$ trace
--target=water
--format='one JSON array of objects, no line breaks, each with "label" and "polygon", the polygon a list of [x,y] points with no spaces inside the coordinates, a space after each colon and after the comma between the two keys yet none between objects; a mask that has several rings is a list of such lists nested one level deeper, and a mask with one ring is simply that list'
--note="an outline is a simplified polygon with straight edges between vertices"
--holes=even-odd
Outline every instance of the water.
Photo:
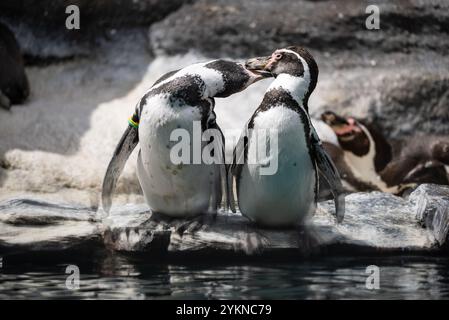
[{"label": "water", "polygon": [[[9,261],[3,260],[3,267],[0,271],[0,299],[190,299],[445,299],[449,298],[449,259],[440,257],[398,257],[376,258],[330,258],[310,259],[304,262],[290,263],[255,263],[247,264],[237,263],[224,265],[199,263],[180,264],[148,263],[148,259],[111,255],[100,258],[96,258],[91,262],[82,261],[74,262],[64,257],[65,262],[45,261]],[[80,270],[80,290],[67,290],[65,270],[68,264],[76,264]],[[365,285],[367,277],[366,268],[370,265],[377,265],[380,269],[380,290],[368,290]]]}]

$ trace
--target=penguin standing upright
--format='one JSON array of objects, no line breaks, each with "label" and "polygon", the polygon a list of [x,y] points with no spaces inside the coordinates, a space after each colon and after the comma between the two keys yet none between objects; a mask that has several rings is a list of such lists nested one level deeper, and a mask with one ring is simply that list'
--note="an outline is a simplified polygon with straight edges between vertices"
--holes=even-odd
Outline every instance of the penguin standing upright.
[{"label": "penguin standing upright", "polygon": [[[343,190],[337,170],[324,150],[312,124],[308,112],[308,100],[317,83],[318,67],[311,54],[302,47],[292,47],[276,50],[271,56],[247,60],[246,67],[252,71],[272,74],[276,78],[267,90],[261,103],[250,119],[234,151],[234,162],[231,167],[229,179],[231,188],[235,179],[238,203],[241,213],[259,225],[270,227],[293,227],[303,223],[315,210],[318,193],[318,177],[319,171],[326,179],[331,187],[335,201],[337,221],[342,221],[344,214],[344,201]],[[277,138],[272,140],[271,133],[266,145],[269,150],[263,153],[256,149],[260,148],[261,134],[268,130],[274,130]],[[275,161],[277,169],[274,173],[266,174],[261,172]]]},{"label": "penguin standing upright", "polygon": [[[215,120],[214,105],[214,97],[226,97],[242,90],[254,82],[263,78],[263,76],[249,71],[241,64],[224,60],[216,60],[204,63],[198,63],[167,74],[160,78],[141,99],[136,108],[134,114],[129,120],[129,125],[122,137],[109,164],[103,183],[102,200],[104,211],[109,211],[111,204],[111,197],[119,177],[129,156],[140,141],[140,150],[138,155],[137,174],[146,202],[153,211],[172,217],[182,218],[195,216],[216,209],[227,190],[226,181],[226,171],[224,163],[224,138]],[[195,128],[201,134],[208,129],[217,129],[218,135],[213,137],[221,145],[220,160],[218,164],[206,164],[193,153],[188,155],[186,161],[174,163],[172,149],[178,142],[172,140],[180,137],[171,135],[179,129],[188,133],[190,139],[196,139],[193,135]],[[199,146],[202,151],[206,143],[199,136],[200,141],[191,141],[191,144]]]}]

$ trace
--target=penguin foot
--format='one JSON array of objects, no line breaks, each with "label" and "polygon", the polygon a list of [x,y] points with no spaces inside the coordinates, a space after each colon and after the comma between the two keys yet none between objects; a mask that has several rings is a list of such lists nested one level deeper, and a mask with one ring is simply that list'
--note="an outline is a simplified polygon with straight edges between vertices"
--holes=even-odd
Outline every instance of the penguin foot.
[{"label": "penguin foot", "polygon": [[200,215],[192,219],[185,221],[184,219],[175,229],[176,233],[177,233],[181,236],[185,233],[194,233],[198,231],[203,227],[206,222],[206,220],[205,215]]},{"label": "penguin foot", "polygon": [[262,251],[264,247],[268,246],[269,241],[267,237],[254,225],[248,224],[242,239],[242,248],[246,253],[251,255],[255,253],[258,253]]}]

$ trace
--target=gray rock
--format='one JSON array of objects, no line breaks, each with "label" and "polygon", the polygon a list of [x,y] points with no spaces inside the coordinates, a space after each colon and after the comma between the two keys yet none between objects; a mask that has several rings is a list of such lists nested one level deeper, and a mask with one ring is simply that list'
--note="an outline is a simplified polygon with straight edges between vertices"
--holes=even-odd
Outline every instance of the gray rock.
[{"label": "gray rock", "polygon": [[353,0],[348,0],[335,2],[329,1],[283,0],[279,1],[267,0],[260,1],[256,0],[243,1],[235,0],[200,0],[175,12],[161,22],[151,27],[150,36],[153,48],[157,51],[169,54],[184,53],[190,49],[194,49],[212,56],[223,55],[243,57],[271,53],[273,49],[294,44],[300,44],[313,49],[332,51],[368,49],[378,52],[409,52],[417,48],[430,49],[444,53],[449,47],[449,39],[446,34],[449,27],[449,5],[447,1],[426,1],[418,0],[395,2],[384,0],[375,2],[380,11],[380,30],[368,30],[365,25],[367,17],[366,8],[370,3]]},{"label": "gray rock", "polygon": [[416,218],[423,227],[430,231],[437,242],[440,246],[447,246],[449,231],[449,187],[428,184],[424,184],[417,188],[409,197],[409,201],[415,204]]},{"label": "gray rock", "polygon": [[[176,10],[190,0],[139,0],[135,1],[121,0],[79,0],[75,1],[67,0],[60,1],[56,0],[48,0],[36,5],[34,0],[23,0],[21,1],[9,1],[0,3],[0,20],[6,23],[14,32],[24,52],[27,64],[45,64],[57,61],[88,56],[94,53],[99,45],[106,41],[121,41],[115,34],[131,30],[139,33],[153,23],[160,20],[170,13]],[[68,15],[65,11],[68,5],[77,5],[80,10],[80,30],[68,30],[65,25]]]},{"label": "gray rock", "polygon": [[39,5],[35,5],[35,0],[23,0],[19,1],[9,1],[0,3],[1,17],[21,18],[42,25],[49,25],[55,27],[59,26],[64,27],[67,16],[66,9],[69,5],[77,5],[80,10],[82,23],[87,27],[91,27],[94,25],[124,26],[150,24],[161,19],[171,12],[177,9],[185,3],[192,2],[188,0],[173,0],[169,1],[153,0],[137,0],[133,1],[123,0],[49,0],[44,1]]},{"label": "gray rock", "polygon": [[151,213],[145,205],[127,205],[114,208],[109,216],[102,216],[102,212],[83,207],[42,202],[38,200],[14,199],[0,203],[0,249],[12,253],[19,251],[60,251],[89,249],[101,252],[107,249],[124,252],[146,254],[154,258],[163,256],[178,257],[194,255],[206,258],[210,256],[228,257],[289,257],[311,255],[367,254],[440,253],[447,248],[449,212],[448,208],[449,188],[432,185],[422,185],[407,199],[379,192],[351,194],[347,196],[346,214],[344,223],[337,225],[331,213],[334,209],[331,201],[320,203],[315,215],[307,226],[294,230],[277,230],[257,228],[240,215],[221,212],[216,217],[208,216],[188,221],[167,218]]},{"label": "gray rock", "polygon": [[[316,91],[312,94],[309,108],[312,114],[317,117],[325,110],[332,110],[341,114],[360,118],[370,123],[375,123],[388,138],[402,139],[421,134],[428,134],[445,135],[449,134],[449,77],[440,66],[449,66],[448,58],[433,57],[433,63],[424,64],[418,58],[414,63],[396,61],[398,65],[394,66],[370,66],[353,68],[341,70],[337,69],[325,69],[321,72]],[[384,59],[385,55],[377,58]]]},{"label": "gray rock", "polygon": [[4,201],[0,205],[0,251],[4,253],[26,253],[46,251],[95,250],[102,245],[101,227],[99,229],[99,221],[96,217],[95,211],[87,208],[74,205],[51,203],[34,199],[13,199]]}]

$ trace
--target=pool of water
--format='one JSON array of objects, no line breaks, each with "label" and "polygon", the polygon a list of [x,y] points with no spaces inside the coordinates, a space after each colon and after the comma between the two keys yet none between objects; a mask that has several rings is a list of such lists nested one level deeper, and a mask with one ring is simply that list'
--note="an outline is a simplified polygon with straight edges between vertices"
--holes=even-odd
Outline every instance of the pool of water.
[{"label": "pool of water", "polygon": [[[246,264],[238,263],[225,265],[205,263],[194,263],[190,261],[186,264],[149,263],[146,259],[116,255],[109,255],[92,262],[80,261],[61,262],[33,259],[38,261],[15,261],[8,263],[4,257],[0,275],[0,299],[171,299],[445,299],[449,298],[449,259],[441,257],[399,257],[377,258],[335,258],[315,259],[292,263],[256,263]],[[73,281],[66,285],[67,278],[66,269],[68,265],[76,265],[80,272],[79,289],[72,289]],[[368,289],[366,285],[367,279],[371,274],[366,268],[371,265],[379,266],[379,289]],[[370,277],[369,283],[374,283]]]}]

